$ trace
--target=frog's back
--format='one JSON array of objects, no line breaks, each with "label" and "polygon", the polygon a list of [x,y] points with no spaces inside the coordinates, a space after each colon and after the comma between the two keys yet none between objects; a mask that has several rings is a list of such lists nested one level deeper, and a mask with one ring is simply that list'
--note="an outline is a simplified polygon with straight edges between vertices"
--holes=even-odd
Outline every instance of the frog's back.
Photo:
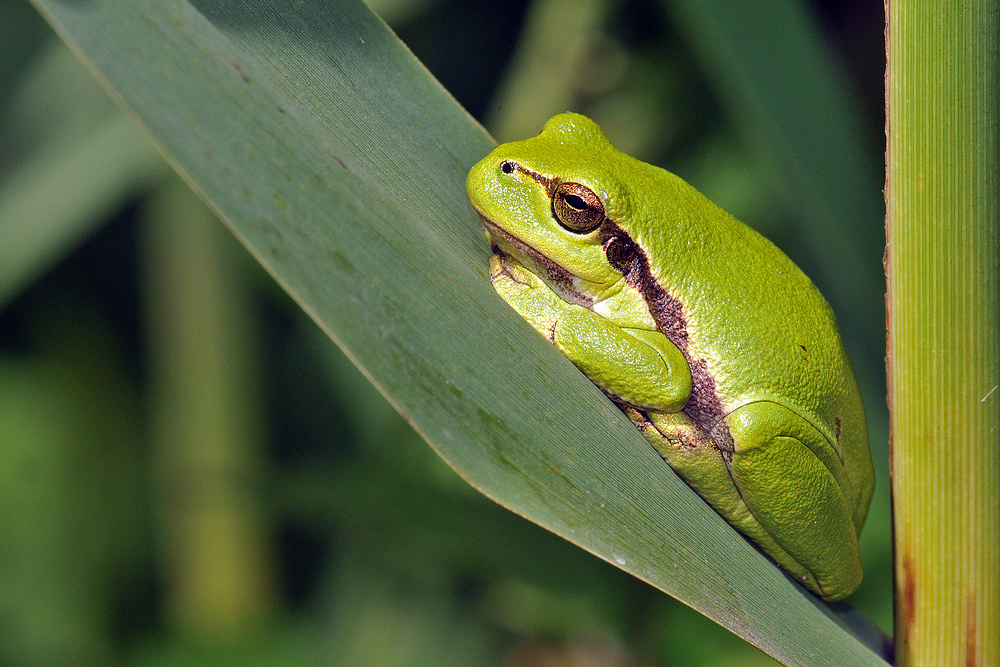
[{"label": "frog's back", "polygon": [[[649,272],[675,307],[653,315],[660,327],[687,354],[700,396],[692,398],[708,411],[725,414],[747,403],[769,399],[793,409],[845,449],[845,456],[868,456],[867,434],[858,388],[831,309],[808,277],[785,255],[769,241],[716,206],[680,178],[654,167],[661,182],[649,191],[663,194],[641,204],[646,223],[636,228],[650,238],[637,239],[642,247],[657,248],[656,256],[649,258]],[[722,415],[705,415],[710,421]]]}]

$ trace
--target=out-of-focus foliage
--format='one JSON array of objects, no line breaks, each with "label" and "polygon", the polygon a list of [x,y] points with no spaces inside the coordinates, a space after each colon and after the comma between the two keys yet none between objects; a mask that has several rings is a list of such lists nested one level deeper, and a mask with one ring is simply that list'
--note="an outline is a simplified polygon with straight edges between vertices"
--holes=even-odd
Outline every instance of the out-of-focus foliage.
[{"label": "out-of-focus foliage", "polygon": [[[773,662],[725,630],[629,576],[488,501],[461,480],[414,433],[370,384],[177,183],[143,139],[26,3],[15,0],[0,4],[0,411],[0,661],[12,665],[102,664],[339,665],[753,665]],[[622,149],[680,173],[726,209],[764,232],[810,270],[808,243],[765,140],[735,115],[710,67],[696,58],[694,28],[653,2],[589,3],[493,3],[423,0],[373,3],[452,94],[503,139],[534,133],[547,116],[567,106],[594,116]],[[884,474],[863,541],[866,581],[852,600],[887,629],[891,619],[887,479]],[[869,32],[836,31],[837,43],[853,62],[868,40],[881,41],[880,14],[857,17],[817,6],[828,26],[869,25]],[[870,406],[877,469],[885,470],[883,410]],[[858,367],[868,399],[884,395],[879,368]],[[870,160],[879,162],[878,119],[859,115],[872,137]],[[873,290],[856,275],[840,275],[846,290]],[[861,59],[861,92],[879,96]],[[852,350],[864,345],[870,334],[855,333]],[[870,244],[878,241],[870,229],[855,232]],[[31,210],[45,211],[45,219],[24,219]]]}]

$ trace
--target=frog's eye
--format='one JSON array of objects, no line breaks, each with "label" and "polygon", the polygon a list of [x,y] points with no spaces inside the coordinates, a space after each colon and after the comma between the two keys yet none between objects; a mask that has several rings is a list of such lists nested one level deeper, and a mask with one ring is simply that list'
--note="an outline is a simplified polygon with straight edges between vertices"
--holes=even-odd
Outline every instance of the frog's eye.
[{"label": "frog's eye", "polygon": [[592,190],[578,183],[568,182],[559,185],[556,189],[552,199],[552,209],[557,220],[565,229],[578,234],[586,234],[597,228],[604,219],[604,208],[600,199]]}]

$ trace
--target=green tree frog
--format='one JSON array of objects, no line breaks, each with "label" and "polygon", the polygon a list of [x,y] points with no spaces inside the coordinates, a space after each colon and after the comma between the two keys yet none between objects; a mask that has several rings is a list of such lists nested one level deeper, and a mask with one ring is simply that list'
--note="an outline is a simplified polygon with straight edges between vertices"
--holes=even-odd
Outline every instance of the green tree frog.
[{"label": "green tree frog", "polygon": [[862,576],[858,541],[872,494],[874,481],[863,403],[831,309],[808,277],[768,240],[733,218],[677,176],[617,151],[597,124],[576,113],[554,116],[536,138],[501,145],[471,169],[466,186],[495,254],[490,259],[491,281],[500,296],[587,375],[629,418],[662,457],[710,505],[800,583],[826,600],[839,600],[857,589]]}]

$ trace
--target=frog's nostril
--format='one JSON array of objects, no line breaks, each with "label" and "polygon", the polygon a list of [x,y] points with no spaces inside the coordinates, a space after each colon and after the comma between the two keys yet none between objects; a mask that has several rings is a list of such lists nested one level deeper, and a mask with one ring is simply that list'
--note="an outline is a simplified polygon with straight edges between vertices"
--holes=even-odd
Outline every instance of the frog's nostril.
[{"label": "frog's nostril", "polygon": [[501,163],[500,167],[501,171],[505,174],[512,174],[515,170],[515,166],[513,162],[508,160]]}]

